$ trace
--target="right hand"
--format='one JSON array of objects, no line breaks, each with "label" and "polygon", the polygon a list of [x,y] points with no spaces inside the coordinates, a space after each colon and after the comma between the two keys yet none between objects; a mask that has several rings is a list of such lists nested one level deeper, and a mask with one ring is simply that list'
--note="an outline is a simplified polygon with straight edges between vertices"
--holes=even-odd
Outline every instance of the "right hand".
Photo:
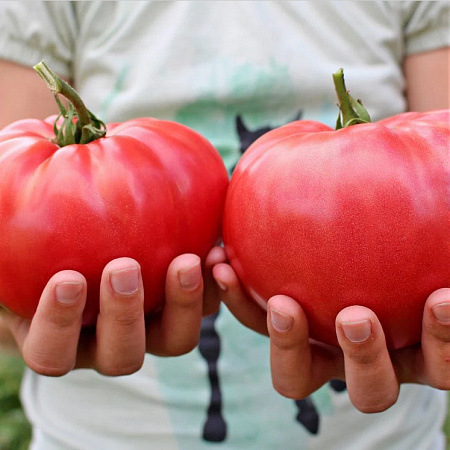
[{"label": "right hand", "polygon": [[190,351],[198,344],[202,315],[214,312],[218,307],[216,285],[212,277],[212,266],[225,260],[222,248],[214,247],[205,260],[203,275],[200,258],[193,254],[186,254],[176,257],[169,266],[166,279],[166,298],[164,307],[160,312],[148,318],[144,317],[143,303],[144,293],[140,267],[137,261],[130,258],[119,258],[108,263],[103,271],[100,288],[100,310],[95,329],[82,328],[82,315],[86,299],[86,281],[81,273],[68,270],[59,272],[50,279],[43,292],[36,312],[31,322],[3,309],[0,316],[11,332],[26,364],[36,373],[48,376],[61,376],[76,368],[92,368],[105,375],[112,376],[126,375],[136,372],[142,366],[146,352],[163,356],[178,356]]},{"label": "right hand", "polygon": [[[270,361],[273,386],[283,396],[294,399],[304,399],[333,378],[346,381],[349,397],[354,406],[361,412],[372,413],[384,411],[396,403],[402,383],[424,384],[443,390],[450,390],[450,323],[447,306],[450,302],[450,288],[440,288],[429,296],[424,307],[422,338],[421,343],[410,347],[389,351],[381,324],[374,312],[365,307],[355,305],[342,309],[336,317],[336,333],[340,347],[327,345],[309,338],[308,322],[305,312],[293,298],[277,294],[268,300],[266,312],[245,293],[233,268],[228,264],[220,263],[214,267],[214,276],[221,289],[222,300],[237,319],[246,327],[270,337]],[[436,308],[441,311],[441,320],[433,312]]]}]

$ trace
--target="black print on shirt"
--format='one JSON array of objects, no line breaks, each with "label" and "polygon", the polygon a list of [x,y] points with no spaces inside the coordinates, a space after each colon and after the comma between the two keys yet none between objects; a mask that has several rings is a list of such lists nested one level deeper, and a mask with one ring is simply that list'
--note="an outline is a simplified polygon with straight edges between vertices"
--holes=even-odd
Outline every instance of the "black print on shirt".
[{"label": "black print on shirt", "polygon": [[[311,397],[307,397],[307,398],[299,400],[295,400],[295,403],[298,409],[298,412],[296,416],[296,420],[301,424],[312,434],[316,435],[319,432],[320,416],[317,410]],[[330,388],[337,392],[342,392],[346,390],[346,382],[339,380],[331,380],[329,384]]]},{"label": "black print on shirt", "polygon": [[203,431],[202,436],[205,441],[214,442],[221,442],[225,440],[227,429],[226,423],[222,415],[222,397],[218,373],[218,361],[220,353],[220,339],[218,334],[215,329],[215,322],[219,313],[205,317],[202,321],[201,333],[199,347],[200,354],[207,361],[208,369],[208,374],[211,390],[210,402],[207,412],[207,417],[203,427]]},{"label": "black print on shirt", "polygon": [[243,154],[252,143],[257,139],[267,132],[273,129],[270,127],[263,127],[253,131],[248,129],[245,125],[240,114],[236,118],[236,130],[238,134],[240,142],[240,153]]},{"label": "black print on shirt", "polygon": [[311,397],[307,397],[307,398],[299,400],[294,401],[298,409],[298,412],[296,416],[296,420],[301,424],[312,434],[317,434],[319,430],[319,425],[320,417]]},{"label": "black print on shirt", "polygon": [[346,390],[346,384],[344,381],[338,380],[331,380],[330,383],[329,382],[331,388],[336,392],[342,392]]},{"label": "black print on shirt", "polygon": [[[240,143],[240,151],[242,155],[253,142],[264,134],[273,129],[269,126],[264,126],[255,130],[251,130],[247,128],[243,121],[241,116],[239,114],[236,118],[236,129],[239,137]],[[303,112],[299,111],[292,119],[286,123],[301,119]]]},{"label": "black print on shirt", "polygon": [[[220,386],[220,381],[218,369],[218,363],[220,352],[220,337],[215,328],[215,324],[220,311],[203,319],[199,347],[200,353],[207,363],[208,369],[208,375],[211,392],[210,401],[207,409],[205,422],[203,426],[202,437],[205,441],[219,443],[225,441],[227,434],[227,425],[222,410],[222,394]],[[315,405],[311,397],[304,399],[294,401],[298,411],[294,420],[301,424],[309,433],[316,435],[319,431],[320,417]],[[236,116],[236,130],[239,137],[241,155],[258,138],[272,129],[270,126],[264,126],[255,130],[248,129],[240,115]],[[345,381],[333,380],[330,383],[330,387],[337,392],[343,392],[346,388]],[[302,115],[301,110],[291,121],[301,119]]]},{"label": "black print on shirt", "polygon": [[[242,119],[241,115],[237,115],[235,120],[236,128],[240,143],[240,151],[241,155],[247,150],[250,145],[260,137],[269,131],[275,128],[268,126],[264,126],[255,130],[250,130],[245,124]],[[300,120],[304,112],[299,111],[293,118],[285,123],[289,123],[296,120]],[[233,171],[235,167],[231,170]]]}]

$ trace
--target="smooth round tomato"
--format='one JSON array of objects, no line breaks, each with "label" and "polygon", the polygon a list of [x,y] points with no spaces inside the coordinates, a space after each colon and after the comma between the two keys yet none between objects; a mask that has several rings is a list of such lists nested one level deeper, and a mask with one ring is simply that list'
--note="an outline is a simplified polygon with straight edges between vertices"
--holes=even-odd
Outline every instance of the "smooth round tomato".
[{"label": "smooth round tomato", "polygon": [[335,131],[319,122],[298,121],[267,133],[254,143],[242,158],[231,179],[224,210],[223,235],[227,255],[248,294],[263,306],[272,295],[286,294],[299,302],[307,314],[311,338],[337,346],[335,319],[340,310],[351,305],[362,305],[372,309],[381,320],[389,348],[400,348],[420,342],[423,307],[428,295],[438,288],[450,286],[450,111],[436,111],[427,113],[406,113],[375,123],[358,124]]},{"label": "smooth round tomato", "polygon": [[59,146],[52,141],[54,131],[50,121],[26,120],[14,123],[0,131],[0,303],[21,316],[31,318],[35,312],[42,290],[52,275],[63,269],[78,270],[87,278],[88,297],[84,315],[84,324],[94,324],[97,315],[100,277],[105,264],[116,257],[134,257],[141,265],[145,294],[145,312],[153,312],[163,304],[165,276],[170,261],[178,255],[190,252],[204,258],[219,237],[223,206],[228,182],[227,171],[218,153],[207,140],[194,131],[177,123],[148,118],[142,118],[108,126],[106,136],[88,143]]}]

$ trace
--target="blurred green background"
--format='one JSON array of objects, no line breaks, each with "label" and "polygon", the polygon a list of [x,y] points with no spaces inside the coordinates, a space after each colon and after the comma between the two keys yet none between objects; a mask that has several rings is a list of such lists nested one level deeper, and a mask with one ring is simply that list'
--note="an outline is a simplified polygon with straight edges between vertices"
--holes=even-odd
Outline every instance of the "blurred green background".
[{"label": "blurred green background", "polygon": [[0,450],[23,450],[27,449],[31,436],[31,430],[26,418],[21,408],[19,396],[19,389],[24,368],[24,364],[22,360],[12,356],[4,355],[0,355]]},{"label": "blurred green background", "polygon": [[[24,365],[21,359],[7,355],[0,355],[0,450],[23,450],[27,449],[31,436],[31,430],[26,418],[21,408],[19,396],[19,390],[22,374],[24,369]],[[450,450],[450,414],[447,418],[444,429],[447,436],[447,450]],[[450,411],[450,392],[448,398]]]}]

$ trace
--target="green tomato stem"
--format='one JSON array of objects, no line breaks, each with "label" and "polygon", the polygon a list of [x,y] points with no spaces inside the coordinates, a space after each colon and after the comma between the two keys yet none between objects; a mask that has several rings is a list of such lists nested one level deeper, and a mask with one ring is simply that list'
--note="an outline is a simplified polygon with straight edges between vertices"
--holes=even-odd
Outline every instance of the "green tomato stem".
[{"label": "green tomato stem", "polygon": [[[61,146],[69,145],[74,143],[85,144],[102,137],[106,135],[106,128],[103,122],[96,118],[86,107],[84,103],[76,91],[47,66],[45,62],[41,61],[33,69],[43,78],[47,85],[54,95],[60,111],[60,115],[55,122],[55,131],[57,143]],[[59,100],[58,95],[65,97],[70,103],[69,107],[67,111]],[[64,117],[63,124],[58,128],[56,124],[60,116]],[[77,119],[75,124],[73,118]]]},{"label": "green tomato stem", "polygon": [[371,121],[368,113],[362,105],[360,101],[353,98],[346,89],[343,71],[342,67],[337,72],[333,74],[333,80],[338,100],[339,114],[336,126],[337,129],[363,123],[367,123]]}]

